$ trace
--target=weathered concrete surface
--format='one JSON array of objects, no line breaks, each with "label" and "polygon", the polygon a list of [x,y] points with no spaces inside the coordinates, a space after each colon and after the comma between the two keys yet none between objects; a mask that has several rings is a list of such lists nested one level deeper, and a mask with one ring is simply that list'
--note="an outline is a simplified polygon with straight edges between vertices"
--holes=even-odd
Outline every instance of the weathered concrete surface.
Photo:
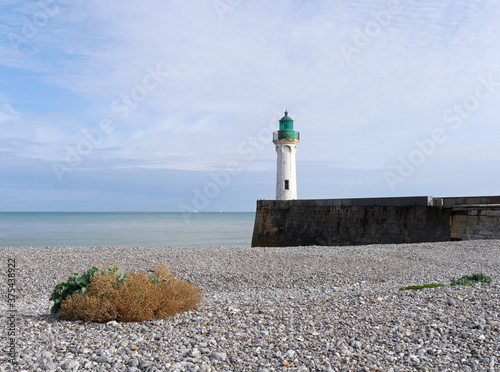
[{"label": "weathered concrete surface", "polygon": [[[498,197],[452,198],[440,198],[436,204],[436,199],[425,197],[352,199],[292,200],[288,201],[262,200],[257,201],[257,210],[252,241],[252,246],[295,246],[318,245],[346,245],[430,242],[475,239],[500,239],[500,205],[493,204],[487,205],[488,202],[496,202]],[[457,207],[457,202],[480,202],[486,204]],[[445,204],[451,207],[435,206]]]},{"label": "weathered concrete surface", "polygon": [[500,196],[476,196],[472,197],[452,197],[436,198],[432,198],[434,206],[451,207],[462,206],[490,205],[500,205]]},{"label": "weathered concrete surface", "polygon": [[451,240],[457,240],[486,239],[500,239],[500,205],[494,206],[488,206],[482,205],[480,206],[459,207],[453,208],[451,227]]},{"label": "weathered concrete surface", "polygon": [[[362,198],[340,199],[307,199],[295,200],[291,205],[294,207],[325,206],[323,207],[342,206],[412,206],[416,205],[421,206],[428,206],[433,205],[433,198],[429,196],[424,196],[422,197],[398,197],[376,198]],[[288,208],[287,200],[283,202],[276,200],[261,201],[264,202],[273,202],[279,208]]]}]

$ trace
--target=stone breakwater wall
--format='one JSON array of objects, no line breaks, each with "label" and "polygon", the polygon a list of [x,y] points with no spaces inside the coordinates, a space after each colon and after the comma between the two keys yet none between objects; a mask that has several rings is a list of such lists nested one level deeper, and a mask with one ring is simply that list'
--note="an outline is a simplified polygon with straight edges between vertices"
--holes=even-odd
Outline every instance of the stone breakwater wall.
[{"label": "stone breakwater wall", "polygon": [[252,246],[272,247],[322,245],[321,246],[434,242],[455,240],[486,239],[500,239],[500,196],[477,197],[437,198],[429,196],[422,197],[339,199],[299,200],[258,200],[252,243]]}]

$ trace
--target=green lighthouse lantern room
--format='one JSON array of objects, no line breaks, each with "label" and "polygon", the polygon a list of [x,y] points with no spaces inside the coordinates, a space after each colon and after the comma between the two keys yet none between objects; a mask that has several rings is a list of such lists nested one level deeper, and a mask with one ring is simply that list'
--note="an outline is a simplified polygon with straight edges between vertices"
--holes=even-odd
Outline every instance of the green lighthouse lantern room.
[{"label": "green lighthouse lantern room", "polygon": [[280,128],[278,132],[274,132],[273,140],[280,140],[284,139],[291,140],[300,140],[300,133],[293,130],[293,119],[288,116],[288,112],[285,110],[285,116],[279,120]]}]

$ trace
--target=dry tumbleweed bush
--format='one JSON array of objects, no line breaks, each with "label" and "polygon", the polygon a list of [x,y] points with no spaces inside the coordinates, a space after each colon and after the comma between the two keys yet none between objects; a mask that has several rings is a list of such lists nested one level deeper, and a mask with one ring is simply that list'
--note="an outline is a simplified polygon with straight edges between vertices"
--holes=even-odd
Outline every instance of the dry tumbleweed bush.
[{"label": "dry tumbleweed bush", "polygon": [[139,321],[165,318],[187,310],[195,309],[201,301],[202,295],[198,287],[192,284],[176,278],[165,264],[158,264],[154,270],[154,275],[149,275],[144,272],[127,274],[121,283],[117,279],[116,272],[108,270],[94,275],[91,279],[88,293],[74,293],[61,303],[60,316],[68,320],[78,319],[90,322],[104,322],[112,320],[123,321]]}]

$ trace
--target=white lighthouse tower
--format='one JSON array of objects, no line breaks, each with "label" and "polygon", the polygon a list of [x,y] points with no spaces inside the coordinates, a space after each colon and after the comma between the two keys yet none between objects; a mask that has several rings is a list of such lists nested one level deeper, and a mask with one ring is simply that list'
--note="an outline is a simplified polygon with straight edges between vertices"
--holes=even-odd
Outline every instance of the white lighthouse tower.
[{"label": "white lighthouse tower", "polygon": [[295,156],[297,149],[297,145],[300,141],[300,133],[293,130],[293,120],[288,116],[288,112],[285,110],[285,116],[279,120],[280,126],[279,131],[273,133],[273,142],[276,146],[277,156],[276,200],[292,200],[297,199],[296,166]]}]

